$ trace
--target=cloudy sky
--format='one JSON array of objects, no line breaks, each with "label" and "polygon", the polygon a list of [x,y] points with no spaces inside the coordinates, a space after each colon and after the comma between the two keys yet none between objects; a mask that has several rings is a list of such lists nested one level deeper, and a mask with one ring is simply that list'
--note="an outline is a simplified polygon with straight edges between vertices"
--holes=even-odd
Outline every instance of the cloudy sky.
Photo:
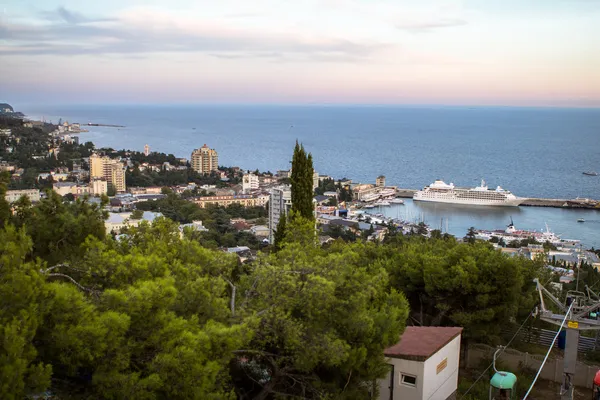
[{"label": "cloudy sky", "polygon": [[600,107],[600,0],[216,0],[171,0],[167,1],[117,0],[0,0],[0,101],[36,103],[50,100],[60,103],[336,103],[389,104],[508,105]]}]

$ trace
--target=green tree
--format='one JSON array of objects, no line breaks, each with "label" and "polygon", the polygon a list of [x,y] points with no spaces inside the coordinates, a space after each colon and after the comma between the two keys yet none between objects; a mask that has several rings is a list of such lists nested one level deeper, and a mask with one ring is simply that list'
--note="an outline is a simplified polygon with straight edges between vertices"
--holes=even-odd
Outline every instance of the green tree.
[{"label": "green tree", "polygon": [[137,209],[131,213],[131,214],[130,218],[133,220],[138,220],[142,218],[144,213],[144,211]]},{"label": "green tree", "polygon": [[368,387],[364,384],[384,375],[387,370],[382,350],[397,341],[404,328],[408,312],[408,304],[402,294],[388,288],[386,271],[367,257],[360,257],[366,251],[362,244],[333,246],[328,251],[315,245],[314,221],[297,216],[288,222],[286,240],[279,252],[260,258],[255,264],[254,272],[243,281],[243,293],[250,294],[242,303],[240,314],[258,317],[256,333],[247,348],[237,351],[244,356],[243,364],[238,362],[232,373],[237,390],[248,398],[262,399],[284,396],[314,399],[326,398],[347,399],[363,399],[368,397]]},{"label": "green tree", "polygon": [[314,172],[311,154],[306,152],[303,146],[296,141],[296,144],[292,160],[291,187],[292,211],[302,217],[310,220],[314,220],[313,191],[313,174]]},{"label": "green tree", "polygon": [[287,216],[282,214],[280,217],[273,236],[274,242],[273,244],[276,251],[281,249],[284,240],[286,236],[286,230]]},{"label": "green tree", "polygon": [[107,189],[107,195],[113,197],[111,196],[115,196],[117,194],[116,189],[113,184],[109,183],[108,182]]},{"label": "green tree", "polygon": [[470,227],[465,237],[464,238],[465,241],[471,244],[475,243],[476,239],[475,240],[476,234],[476,230],[474,227]]},{"label": "green tree", "polygon": [[87,198],[80,198],[71,203],[64,203],[60,195],[50,189],[47,193],[47,198],[43,199],[35,205],[31,206],[26,204],[19,208],[15,220],[16,225],[25,227],[28,234],[33,240],[33,257],[40,257],[51,265],[65,261],[71,258],[76,258],[82,254],[83,250],[81,246],[89,235],[102,239],[105,235],[104,219],[108,216],[102,209],[105,204],[91,204],[87,202]]},{"label": "green tree", "polygon": [[382,247],[382,261],[387,267],[393,288],[404,292],[413,306],[413,317],[423,325],[444,325],[461,326],[465,328],[465,338],[473,338],[487,342],[493,342],[507,321],[512,321],[522,312],[526,313],[532,308],[536,301],[532,278],[541,276],[544,263],[519,257],[509,257],[496,250],[489,243],[477,242],[473,244],[459,243],[455,240],[429,239],[414,237]]},{"label": "green tree", "polygon": [[4,226],[11,217],[11,211],[10,204],[7,202],[5,197],[6,195],[8,183],[10,182],[10,177],[8,172],[5,171],[0,173],[0,229]]},{"label": "green tree", "polygon": [[22,399],[26,395],[38,393],[49,387],[52,366],[36,360],[38,353],[33,343],[33,339],[42,320],[47,304],[43,277],[38,273],[41,266],[38,262],[26,262],[32,247],[31,241],[26,235],[24,229],[18,230],[10,225],[0,230],[0,297],[3,305],[0,309],[0,399]]}]

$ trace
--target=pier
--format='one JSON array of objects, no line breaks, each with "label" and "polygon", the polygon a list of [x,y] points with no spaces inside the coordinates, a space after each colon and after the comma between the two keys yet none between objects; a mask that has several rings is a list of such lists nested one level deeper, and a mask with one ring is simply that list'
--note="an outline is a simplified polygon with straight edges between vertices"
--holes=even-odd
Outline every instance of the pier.
[{"label": "pier", "polygon": [[[595,209],[600,211],[600,202],[592,199],[556,199],[534,198],[527,198],[519,206],[536,207],[568,208],[571,209]],[[396,188],[396,196],[402,198],[413,198],[414,193],[418,190],[403,188]]]},{"label": "pier", "polygon": [[543,207],[568,208],[575,209],[596,209],[600,211],[600,202],[595,200],[587,199],[575,199],[571,200],[567,199],[555,199],[533,198],[527,198],[520,206]]},{"label": "pier", "polygon": [[119,125],[109,124],[91,123],[91,122],[86,124],[89,126],[106,127],[115,127],[119,128],[124,127],[126,126]]}]

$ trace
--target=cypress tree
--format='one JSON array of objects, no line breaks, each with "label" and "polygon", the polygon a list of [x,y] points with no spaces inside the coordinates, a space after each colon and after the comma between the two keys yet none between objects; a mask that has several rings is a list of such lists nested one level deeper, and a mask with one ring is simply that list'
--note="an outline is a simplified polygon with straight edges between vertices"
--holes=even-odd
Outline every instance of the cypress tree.
[{"label": "cypress tree", "polygon": [[273,243],[275,250],[280,250],[285,237],[286,231],[286,222],[287,216],[281,213],[279,221],[276,227],[276,229],[274,233],[274,243]]},{"label": "cypress tree", "polygon": [[292,212],[295,214],[310,220],[314,220],[313,207],[313,175],[314,171],[312,161],[312,154],[307,154],[303,146],[296,141],[292,162],[291,183]]}]

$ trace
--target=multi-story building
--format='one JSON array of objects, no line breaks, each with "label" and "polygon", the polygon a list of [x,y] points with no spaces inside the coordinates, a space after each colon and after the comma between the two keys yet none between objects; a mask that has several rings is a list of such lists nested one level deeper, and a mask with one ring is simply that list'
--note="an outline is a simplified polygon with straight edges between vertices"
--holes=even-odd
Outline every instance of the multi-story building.
[{"label": "multi-story building", "polygon": [[194,150],[191,155],[191,165],[192,169],[201,174],[208,174],[212,171],[216,171],[218,168],[218,154],[216,150],[210,148],[205,144],[200,148]]},{"label": "multi-story building", "polygon": [[385,176],[381,175],[376,178],[376,187],[385,187],[386,181],[386,180]]},{"label": "multi-story building", "polygon": [[92,154],[89,158],[90,178],[104,178],[104,161],[109,157],[104,157],[94,154]]},{"label": "multi-story building", "polygon": [[291,188],[288,186],[282,186],[277,188],[273,188],[270,193],[269,206],[269,240],[271,244],[274,242],[274,233],[281,217],[284,217],[288,213],[292,206],[291,193]]},{"label": "multi-story building", "polygon": [[224,195],[222,196],[208,196],[195,198],[193,201],[202,208],[203,208],[209,205],[216,205],[226,207],[232,204],[239,204],[245,207],[260,206],[265,206],[269,201],[269,196],[263,195],[259,196],[241,195]]},{"label": "multi-story building", "polygon": [[290,178],[291,176],[291,169],[289,170],[278,170],[276,175],[279,179],[286,178]]},{"label": "multi-story building", "polygon": [[100,178],[95,178],[97,179],[92,179],[90,182],[90,193],[95,196],[99,196],[105,194],[107,194],[108,190],[107,180]]},{"label": "multi-story building", "polygon": [[13,203],[20,199],[23,195],[24,196],[28,197],[31,202],[36,202],[40,201],[40,191],[37,189],[27,189],[23,190],[7,190],[5,196],[6,201],[9,203]]},{"label": "multi-story building", "polygon": [[147,156],[150,154],[150,147],[147,143],[144,147],[144,155]]},{"label": "multi-story building", "polygon": [[314,171],[313,174],[313,190],[317,188],[318,188],[319,184],[319,176],[318,172]]},{"label": "multi-story building", "polygon": [[53,190],[62,196],[69,194],[76,196],[85,196],[83,195],[99,196],[107,193],[108,189],[106,180],[102,178],[93,178],[88,185],[79,185],[73,182],[57,182],[53,184]]},{"label": "multi-story building", "polygon": [[258,190],[259,188],[259,177],[251,173],[248,173],[243,175],[242,182],[242,187],[243,193],[247,193],[254,190]]},{"label": "multi-story building", "polygon": [[104,156],[99,156],[94,154],[89,157],[90,175],[91,181],[95,178],[104,178],[108,184],[112,184],[117,192],[126,192],[125,167],[120,161]]}]

